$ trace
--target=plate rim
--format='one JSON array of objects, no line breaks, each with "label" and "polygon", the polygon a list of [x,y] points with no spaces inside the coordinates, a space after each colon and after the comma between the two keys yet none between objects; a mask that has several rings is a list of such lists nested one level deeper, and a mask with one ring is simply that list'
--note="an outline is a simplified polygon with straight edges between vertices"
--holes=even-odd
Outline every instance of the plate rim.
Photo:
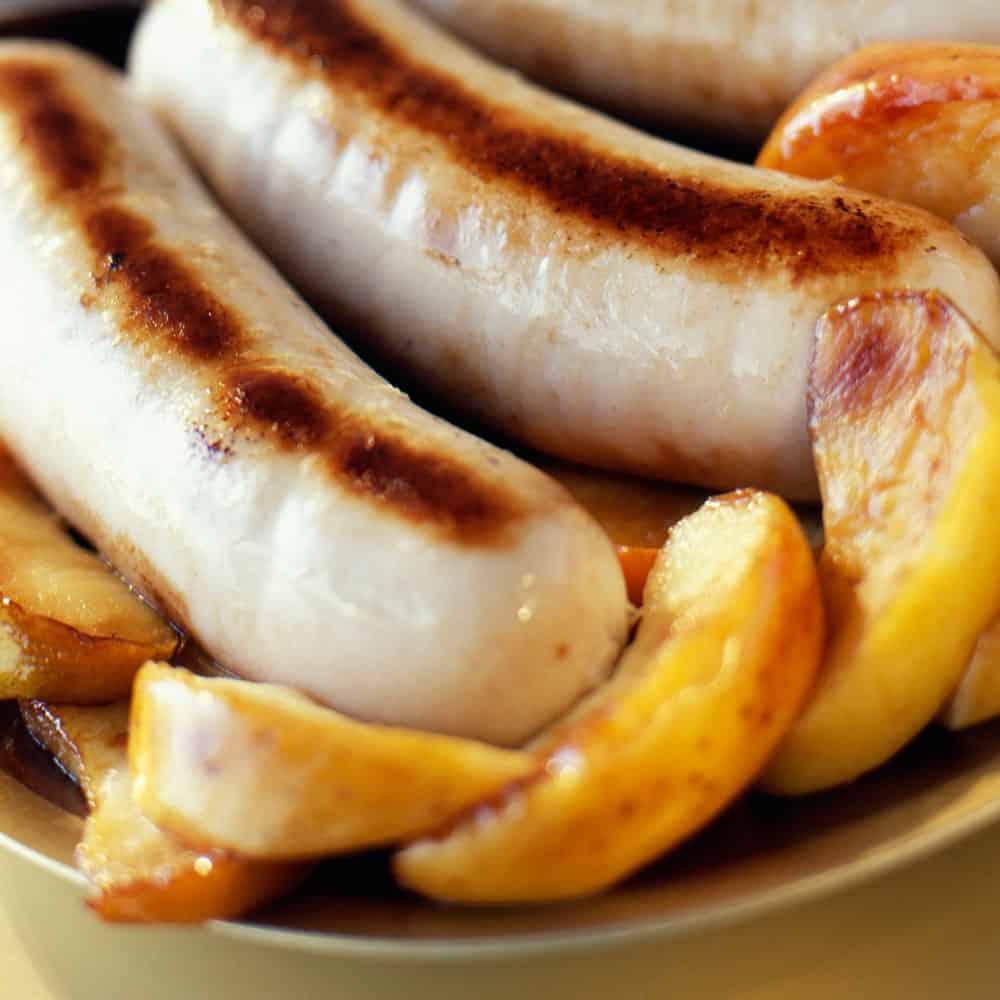
[{"label": "plate rim", "polygon": [[[727,928],[778,911],[845,891],[916,862],[973,836],[1000,821],[1000,795],[940,827],[912,830],[899,841],[820,872],[802,876],[783,886],[755,889],[736,902],[711,903],[687,913],[616,920],[605,925],[501,934],[487,932],[477,937],[435,937],[407,939],[386,935],[309,930],[248,921],[214,920],[184,928],[239,943],[328,957],[440,963],[535,957],[541,954],[571,955],[583,951],[674,940],[684,936]],[[83,891],[87,881],[80,871],[0,829],[0,855],[8,853]],[[28,795],[35,794],[12,778],[8,779]]]}]

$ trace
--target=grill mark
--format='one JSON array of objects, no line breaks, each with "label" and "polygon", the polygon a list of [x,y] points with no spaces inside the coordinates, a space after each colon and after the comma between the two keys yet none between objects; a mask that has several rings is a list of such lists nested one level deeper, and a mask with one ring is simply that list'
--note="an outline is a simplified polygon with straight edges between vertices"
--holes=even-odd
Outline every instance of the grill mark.
[{"label": "grill mark", "polygon": [[412,517],[423,520],[431,516],[442,521],[465,538],[484,543],[502,538],[513,514],[525,512],[511,507],[513,497],[507,498],[501,488],[487,490],[475,483],[471,471],[434,452],[412,447],[400,437],[358,427],[341,434],[331,454],[331,462],[336,473],[356,495],[369,496],[405,511]]},{"label": "grill mark", "polygon": [[[68,92],[57,69],[28,59],[0,62],[0,104],[18,128],[20,144],[34,159],[47,197],[70,213],[94,254],[93,276],[96,291],[104,302],[116,304],[123,323],[136,336],[158,335],[167,347],[202,360],[230,356],[240,348],[242,339],[241,322],[217,301],[176,254],[157,245],[153,228],[147,221],[114,202],[121,185],[117,166],[125,156],[110,131],[80,108],[73,95]],[[96,300],[94,293],[85,292],[85,305]]]},{"label": "grill mark", "polygon": [[240,367],[224,377],[224,400],[220,408],[231,425],[248,432],[269,434],[287,449],[308,450],[322,455],[328,471],[348,492],[390,507],[417,521],[434,521],[448,533],[469,542],[485,543],[502,540],[512,518],[528,512],[504,488],[489,488],[470,469],[434,451],[409,444],[403,435],[393,433],[351,413],[338,413],[323,402],[321,394],[301,376],[275,368]]},{"label": "grill mark", "polygon": [[153,228],[148,221],[118,205],[110,204],[86,215],[83,220],[84,233],[95,254],[96,266],[93,275],[95,286],[107,297],[117,300],[122,321],[133,334],[145,338],[157,335],[170,350],[204,361],[223,360],[238,355],[246,340],[242,322],[214,297],[173,252],[157,245]]},{"label": "grill mark", "polygon": [[225,378],[230,406],[241,418],[271,432],[287,446],[310,446],[321,442],[330,432],[330,415],[318,392],[304,380],[290,373],[251,366],[231,373]]},{"label": "grill mark", "polygon": [[99,123],[81,117],[63,96],[58,75],[50,68],[28,61],[8,61],[0,65],[0,102],[16,118],[22,144],[31,149],[42,174],[48,195],[54,197],[85,191],[102,181],[113,139]]},{"label": "grill mark", "polygon": [[[158,243],[152,223],[120,203],[119,165],[128,158],[112,134],[84,111],[64,85],[58,70],[29,60],[0,62],[0,108],[18,127],[21,148],[32,157],[44,182],[44,194],[78,227],[93,255],[93,288],[80,296],[85,308],[99,306],[113,310],[125,331],[153,357],[182,356],[187,367],[205,376],[213,389],[213,414],[192,425],[192,437],[202,440],[211,460],[229,460],[234,448],[205,423],[221,423],[224,432],[265,439],[280,450],[317,454],[338,486],[409,520],[424,524],[456,544],[498,545],[508,541],[513,524],[533,511],[514,491],[480,476],[475,470],[428,445],[414,447],[403,435],[325,400],[322,391],[306,377],[286,371],[275,357],[250,355],[253,337],[248,323],[213,294],[179,252]],[[145,586],[170,612],[184,618],[180,599],[154,586],[148,569],[140,574]],[[143,565],[140,555],[129,545],[135,565]]]},{"label": "grill mark", "polygon": [[794,198],[762,191],[735,192],[699,179],[673,178],[637,161],[588,149],[585,141],[553,130],[466,90],[459,81],[413,60],[386,38],[347,0],[216,0],[217,8],[229,22],[286,60],[338,87],[352,88],[381,112],[444,143],[450,155],[487,181],[501,180],[534,193],[554,211],[704,263],[719,262],[732,268],[736,258],[741,272],[769,267],[778,259],[798,278],[841,272],[867,259],[890,258],[918,234],[912,228],[885,221],[856,201],[849,210],[809,196]]}]

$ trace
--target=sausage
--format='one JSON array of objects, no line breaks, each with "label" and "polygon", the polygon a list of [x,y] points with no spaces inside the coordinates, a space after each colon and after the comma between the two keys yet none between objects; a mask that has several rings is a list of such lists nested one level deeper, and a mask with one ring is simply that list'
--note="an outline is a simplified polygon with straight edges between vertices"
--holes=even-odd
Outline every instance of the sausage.
[{"label": "sausage", "polygon": [[315,316],[213,204],[148,111],[130,95],[118,74],[71,50],[38,44],[0,45],[0,250],[5,267],[0,330],[0,434],[54,504],[131,580],[231,669],[247,677],[288,684],[361,718],[510,743],[521,742],[603,678],[624,642],[629,611],[621,572],[607,538],[560,487],[527,464],[423,412],[359,361]]},{"label": "sausage", "polygon": [[927,0],[797,0],[586,0],[411,0],[474,45],[544,83],[614,111],[661,126],[679,127],[745,141],[760,140],[792,99],[811,78],[835,60],[872,41],[902,39],[1000,42],[1000,6],[980,0],[962,0],[946,5]]},{"label": "sausage", "polygon": [[939,288],[1000,344],[1000,284],[988,262],[952,228],[918,209],[711,158],[663,142],[545,93],[479,58],[414,12],[389,0],[160,0],[139,24],[129,59],[135,85],[177,134],[232,213],[320,310],[349,326],[359,345],[471,415],[531,447],[578,463],[717,488],[756,485],[796,499],[816,499],[817,488],[806,426],[806,375],[814,322],[834,302],[884,287]]}]

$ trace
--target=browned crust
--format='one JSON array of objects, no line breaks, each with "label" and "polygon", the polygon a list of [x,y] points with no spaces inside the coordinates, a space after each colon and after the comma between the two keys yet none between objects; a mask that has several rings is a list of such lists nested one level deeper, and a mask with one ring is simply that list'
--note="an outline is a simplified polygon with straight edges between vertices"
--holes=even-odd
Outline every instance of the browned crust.
[{"label": "browned crust", "polygon": [[625,236],[633,242],[704,264],[719,264],[733,277],[782,265],[798,280],[856,268],[858,263],[882,259],[889,266],[904,248],[913,245],[922,233],[882,214],[869,199],[849,197],[834,199],[750,190],[736,191],[706,180],[674,177],[643,162],[598,149],[581,136],[566,133],[503,104],[502,94],[495,101],[470,91],[461,81],[404,50],[350,0],[215,0],[216,9],[227,21],[309,75],[326,79],[331,88],[359,94],[381,113],[442,143],[451,157],[488,182],[504,181],[543,199],[552,212]]},{"label": "browned crust", "polygon": [[49,68],[29,61],[8,61],[0,67],[0,104],[15,111],[22,145],[32,150],[46,189],[51,196],[58,196],[91,189],[105,177],[112,146],[112,137],[103,126],[81,115],[62,98],[60,80]]},{"label": "browned crust", "polygon": [[807,176],[831,176],[837,167],[872,161],[884,164],[886,148],[903,147],[906,130],[919,128],[929,114],[944,105],[1000,99],[1000,47],[975,45],[907,42],[872,45],[844,59],[814,81],[785,113],[758,158],[759,165],[789,169],[803,175],[800,164],[807,153],[829,147],[829,155],[821,160],[823,174],[808,168]]},{"label": "browned crust", "polygon": [[94,254],[93,280],[100,302],[115,307],[124,328],[151,347],[185,356],[193,362],[221,363],[238,356],[249,340],[247,324],[217,299],[175,252],[158,244],[153,226],[146,219],[113,202],[84,213],[80,219],[86,239]]},{"label": "browned crust", "polygon": [[864,106],[854,111],[860,114],[867,110],[869,100],[877,110],[885,107],[887,118],[904,114],[910,109],[924,105],[983,99],[992,100],[998,98],[997,76],[1000,69],[1000,50],[996,46],[956,43],[906,41],[873,44],[844,58],[815,80],[799,100],[805,100],[857,84],[865,84]]},{"label": "browned crust", "polygon": [[[819,320],[814,361],[810,368],[807,402],[811,427],[827,410],[857,417],[873,414],[884,408],[906,386],[923,378],[927,359],[937,353],[931,345],[938,345],[958,314],[951,301],[936,291],[894,290],[865,295],[833,307]],[[956,351],[949,364],[962,364],[966,353],[964,348]],[[919,412],[914,412],[913,419],[920,419]]]},{"label": "browned crust", "polygon": [[[42,196],[66,215],[92,250],[92,288],[82,300],[86,306],[113,310],[125,334],[155,361],[176,358],[203,375],[211,387],[212,413],[201,415],[191,434],[206,441],[206,427],[266,442],[279,451],[318,454],[334,482],[351,494],[368,499],[397,516],[422,525],[451,542],[473,545],[505,543],[515,522],[532,512],[515,492],[432,444],[414,445],[402,431],[332,402],[306,376],[288,371],[279,358],[255,351],[253,323],[220,300],[179,252],[159,242],[152,223],[120,203],[121,165],[129,155],[112,134],[80,105],[55,66],[23,57],[0,62],[0,112],[14,122],[21,152],[31,157]],[[234,452],[222,444],[202,450],[210,460],[227,461]]]}]

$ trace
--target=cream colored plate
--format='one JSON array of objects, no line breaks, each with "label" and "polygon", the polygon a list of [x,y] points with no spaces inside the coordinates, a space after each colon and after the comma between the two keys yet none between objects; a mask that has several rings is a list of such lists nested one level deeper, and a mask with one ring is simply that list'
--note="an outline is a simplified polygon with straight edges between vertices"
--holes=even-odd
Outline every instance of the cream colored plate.
[{"label": "cream colored plate", "polygon": [[434,907],[392,891],[379,858],[346,859],[328,866],[292,900],[250,924],[219,923],[192,930],[115,928],[100,924],[80,903],[80,882],[68,867],[80,822],[0,774],[0,882],[3,903],[40,968],[58,984],[58,996],[120,1000],[191,997],[344,997],[383,998],[546,997],[653,996],[662,988],[705,989],[729,996],[778,997],[792,980],[813,996],[838,995],[836,984],[871,982],[883,997],[890,985],[924,997],[934,976],[950,986],[1000,974],[993,941],[1000,918],[1000,895],[988,884],[1000,865],[1000,828],[989,824],[1000,816],[1000,724],[956,736],[933,729],[890,766],[847,789],[791,804],[756,797],[740,805],[685,849],[603,897],[573,905],[504,911],[470,912]]}]

